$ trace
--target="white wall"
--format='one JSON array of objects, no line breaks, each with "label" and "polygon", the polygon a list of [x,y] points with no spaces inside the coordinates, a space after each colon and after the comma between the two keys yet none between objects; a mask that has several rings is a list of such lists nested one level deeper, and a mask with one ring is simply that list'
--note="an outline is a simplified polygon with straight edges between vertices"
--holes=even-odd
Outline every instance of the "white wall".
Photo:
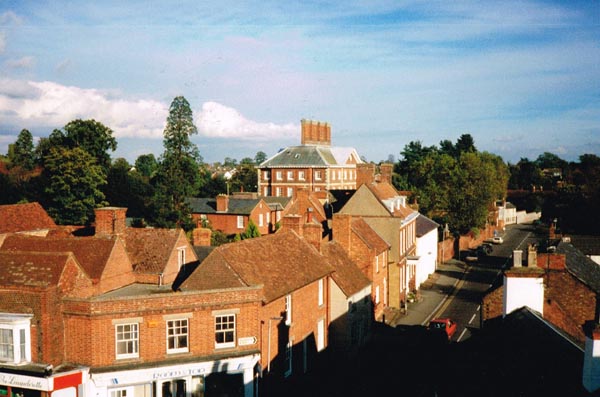
[{"label": "white wall", "polygon": [[437,229],[433,229],[433,230],[419,238],[416,239],[416,255],[419,259],[416,272],[416,284],[417,288],[430,277],[428,276],[435,272],[438,257],[437,253],[438,233]]},{"label": "white wall", "polygon": [[507,315],[516,309],[526,306],[538,312],[543,316],[544,288],[542,276],[528,277],[524,277],[504,276],[504,283],[503,310],[503,315]]}]

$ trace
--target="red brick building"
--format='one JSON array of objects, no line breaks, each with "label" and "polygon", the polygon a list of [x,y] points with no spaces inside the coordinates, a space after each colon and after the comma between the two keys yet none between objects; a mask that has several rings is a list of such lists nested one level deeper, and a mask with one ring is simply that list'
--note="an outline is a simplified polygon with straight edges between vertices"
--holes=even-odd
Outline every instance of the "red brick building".
[{"label": "red brick building", "polygon": [[311,192],[326,192],[330,190],[347,189],[353,189],[357,188],[356,179],[356,165],[363,162],[354,148],[331,146],[331,126],[327,123],[302,119],[301,124],[301,145],[287,147],[258,166],[258,193],[263,196],[293,197],[298,189],[306,189]]}]

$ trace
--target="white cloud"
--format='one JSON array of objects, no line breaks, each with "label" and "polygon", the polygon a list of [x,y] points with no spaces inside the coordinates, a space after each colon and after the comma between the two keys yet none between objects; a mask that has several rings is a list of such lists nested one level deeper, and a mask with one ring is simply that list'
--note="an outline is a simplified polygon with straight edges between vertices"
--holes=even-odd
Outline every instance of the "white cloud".
[{"label": "white cloud", "polygon": [[255,140],[265,140],[278,138],[287,138],[297,135],[300,127],[292,123],[282,125],[273,123],[261,123],[247,119],[235,109],[220,104],[215,102],[205,102],[200,110],[196,112],[195,121],[200,134],[208,137],[223,138],[229,138]]},{"label": "white cloud", "polygon": [[6,45],[6,35],[4,32],[0,32],[0,54],[1,54],[5,51]]},{"label": "white cloud", "polygon": [[[168,113],[168,106],[164,103],[152,100],[126,100],[112,92],[68,86],[48,81],[40,82],[5,79],[0,81],[0,114],[3,120],[0,127],[12,127],[17,129],[42,127],[48,129],[60,128],[74,119],[95,119],[112,129],[116,138],[139,138],[162,139],[164,127]],[[202,136],[214,138],[229,138],[253,140],[265,140],[287,138],[297,135],[299,127],[293,124],[262,123],[247,119],[235,109],[215,102],[205,102],[200,110],[195,112],[195,122]]]}]

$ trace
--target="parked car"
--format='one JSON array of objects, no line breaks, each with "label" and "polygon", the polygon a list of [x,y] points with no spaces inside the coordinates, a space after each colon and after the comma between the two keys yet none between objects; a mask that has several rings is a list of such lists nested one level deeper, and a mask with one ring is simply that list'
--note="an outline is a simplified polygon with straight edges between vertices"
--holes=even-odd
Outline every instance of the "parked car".
[{"label": "parked car", "polygon": [[478,254],[480,254],[484,256],[489,255],[493,252],[493,248],[492,244],[488,243],[484,243],[478,247],[477,248],[476,250]]},{"label": "parked car", "polygon": [[491,239],[492,243],[497,244],[502,244],[503,242],[503,238],[499,236],[495,236]]},{"label": "parked car", "polygon": [[447,336],[448,340],[450,340],[456,331],[458,325],[454,321],[449,318],[437,318],[432,320],[431,320],[428,326],[428,330],[438,332],[444,332]]}]

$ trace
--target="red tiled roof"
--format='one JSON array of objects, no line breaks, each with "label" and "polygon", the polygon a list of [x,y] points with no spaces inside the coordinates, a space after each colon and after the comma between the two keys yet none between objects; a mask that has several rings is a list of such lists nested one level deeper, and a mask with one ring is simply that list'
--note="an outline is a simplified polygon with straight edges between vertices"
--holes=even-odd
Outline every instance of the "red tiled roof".
[{"label": "red tiled roof", "polygon": [[0,273],[0,285],[11,286],[45,287],[56,286],[60,280],[61,275],[66,264],[72,254],[63,252],[46,253],[14,251],[0,251],[0,267],[2,270]]},{"label": "red tiled roof", "polygon": [[170,256],[181,233],[181,229],[164,229],[142,228],[127,228],[124,237],[127,252],[132,263],[135,272],[148,273],[159,273],[164,270],[168,262]]},{"label": "red tiled roof", "polygon": [[375,249],[376,253],[379,254],[389,249],[390,249],[390,245],[361,217],[354,217],[352,221],[351,227],[354,232],[363,240],[368,247]]},{"label": "red tiled roof", "polygon": [[[270,302],[324,277],[333,270],[326,262],[321,254],[310,244],[292,230],[282,230],[274,234],[223,245],[215,249],[186,281],[182,285],[183,289],[202,286],[206,289],[238,286],[264,286],[264,298],[266,302]],[[218,279],[217,275],[226,277],[225,281]]]},{"label": "red tiled roof", "polygon": [[351,260],[346,251],[339,243],[332,241],[322,245],[323,254],[328,260],[329,264],[335,269],[332,277],[335,282],[341,289],[347,297],[349,297],[369,286],[371,282],[360,270],[355,263]]},{"label": "red tiled roof", "polygon": [[55,228],[56,224],[39,203],[35,202],[31,203],[4,205],[0,205],[0,233],[10,233]]},{"label": "red tiled roof", "polygon": [[81,266],[91,279],[96,280],[100,279],[110,256],[116,241],[114,238],[77,237],[63,238],[58,238],[42,237],[22,235],[8,235],[0,248],[0,252],[5,251],[18,251],[54,253],[61,252],[72,252]]},{"label": "red tiled roof", "polygon": [[400,195],[399,194],[396,189],[392,185],[387,182],[379,182],[368,185],[379,200],[384,200],[393,198]]}]

